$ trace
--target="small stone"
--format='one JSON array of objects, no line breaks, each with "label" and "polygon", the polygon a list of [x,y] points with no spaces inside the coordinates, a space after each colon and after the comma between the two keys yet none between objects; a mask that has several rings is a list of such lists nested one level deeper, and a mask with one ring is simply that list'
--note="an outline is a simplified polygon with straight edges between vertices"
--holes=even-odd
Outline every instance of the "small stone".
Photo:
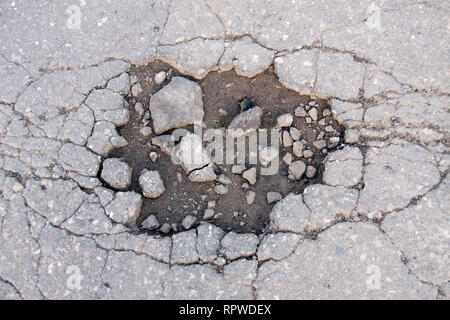
[{"label": "small stone", "polygon": [[144,108],[143,104],[141,102],[137,102],[135,105],[135,110],[137,113],[139,117],[142,117],[143,116],[145,111]]},{"label": "small stone", "polygon": [[210,201],[208,201],[208,208],[214,208],[216,204],[216,201],[214,200]]},{"label": "small stone", "polygon": [[329,140],[331,144],[335,144],[339,143],[340,139],[339,137],[331,137]]},{"label": "small stone", "polygon": [[303,153],[303,157],[306,158],[311,158],[313,156],[313,152],[310,150],[305,150]]},{"label": "small stone", "polygon": [[171,155],[173,149],[175,145],[175,143],[173,140],[171,135],[160,135],[162,136],[157,136],[153,138],[152,137],[151,143],[156,146],[158,146],[161,150],[163,152],[169,155]]},{"label": "small stone", "polygon": [[293,139],[291,137],[288,131],[283,131],[282,140],[283,138],[283,143],[284,147],[291,147],[293,143]]},{"label": "small stone", "polygon": [[154,230],[158,228],[159,228],[160,225],[155,215],[151,215],[143,221],[141,225],[142,228],[148,230]]},{"label": "small stone", "polygon": [[129,186],[131,182],[132,170],[123,160],[115,158],[108,158],[103,162],[103,166],[101,174],[101,178],[106,182],[112,187],[118,189],[125,189]]},{"label": "small stone", "polygon": [[223,195],[228,193],[228,190],[226,186],[221,184],[219,184],[215,186],[215,192],[220,195]]},{"label": "small stone", "polygon": [[151,152],[149,153],[149,157],[153,163],[154,162],[157,160],[158,154],[155,152]]},{"label": "small stone", "polygon": [[246,195],[246,201],[248,205],[250,205],[254,202],[256,194],[255,192],[251,191],[249,191]]},{"label": "small stone", "polygon": [[294,112],[295,116],[298,117],[305,117],[307,114],[304,108],[302,107],[297,107]]},{"label": "small stone", "polygon": [[311,108],[308,112],[308,114],[311,118],[313,121],[317,121],[318,117],[318,112],[316,108]]},{"label": "small stone", "polygon": [[256,179],[257,171],[256,167],[254,167],[250,169],[245,171],[242,175],[251,185],[254,185],[256,183]]},{"label": "small stone", "polygon": [[156,83],[159,85],[163,83],[165,80],[167,75],[166,72],[162,71],[161,71],[157,73],[154,78]]},{"label": "small stone", "polygon": [[325,132],[321,131],[318,135],[316,139],[318,140],[322,140],[325,134]]},{"label": "small stone", "polygon": [[330,133],[335,131],[335,129],[331,126],[327,126],[323,129],[325,129],[325,132]]},{"label": "small stone", "polygon": [[291,153],[286,153],[284,157],[283,158],[283,162],[287,165],[289,166],[292,162],[293,161],[293,157]]},{"label": "small stone", "polygon": [[310,106],[316,106],[316,101],[315,100],[311,100],[308,104]]},{"label": "small stone", "polygon": [[163,182],[158,171],[151,171],[144,169],[141,174],[139,178],[139,183],[142,189],[143,195],[148,198],[158,198],[163,192],[164,194],[165,188]]},{"label": "small stone", "polygon": [[268,192],[266,196],[267,196],[268,205],[269,204],[270,204],[278,201],[282,199],[282,195],[280,193],[274,192]]},{"label": "small stone", "polygon": [[246,168],[247,167],[243,164],[237,164],[232,166],[231,171],[234,174],[242,174],[242,173]]},{"label": "small stone", "polygon": [[309,117],[305,117],[305,120],[307,124],[310,124],[312,121],[313,120]]},{"label": "small stone", "polygon": [[228,114],[228,112],[221,108],[218,110],[219,114],[221,114],[223,116],[227,116]]},{"label": "small stone", "polygon": [[214,214],[214,210],[209,208],[205,210],[203,218],[204,220],[208,220],[212,218],[213,218]]},{"label": "small stone", "polygon": [[277,127],[280,128],[286,127],[290,127],[293,121],[293,117],[292,114],[288,113],[289,114],[284,114],[277,117]]},{"label": "small stone", "polygon": [[256,106],[251,108],[246,111],[242,112],[234,118],[228,127],[229,132],[232,137],[239,137],[243,135],[259,128],[261,123],[262,109]]},{"label": "small stone", "polygon": [[304,146],[302,142],[298,141],[295,141],[293,145],[293,152],[296,157],[301,157],[303,154],[303,148]]},{"label": "small stone", "polygon": [[161,232],[166,234],[170,232],[171,228],[170,224],[166,223],[165,223],[161,226],[160,230]]},{"label": "small stone", "polygon": [[192,171],[189,175],[188,177],[190,181],[195,182],[208,182],[216,180],[217,176],[214,171],[211,165],[209,165],[201,169]]},{"label": "small stone", "polygon": [[138,83],[137,83],[132,86],[131,91],[132,95],[135,97],[139,96],[143,91],[141,85]]},{"label": "small stone", "polygon": [[325,118],[323,118],[317,123],[321,126],[325,126],[326,125],[326,121]]},{"label": "small stone", "polygon": [[289,131],[291,138],[296,141],[300,139],[301,137],[301,133],[297,128],[293,127],[291,127]]},{"label": "small stone", "polygon": [[296,180],[299,180],[305,171],[306,167],[305,163],[303,161],[299,160],[293,162],[292,163],[289,167],[289,172],[293,175]]},{"label": "small stone", "polygon": [[182,182],[183,178],[182,174],[179,172],[177,172],[176,177],[177,175],[177,180],[180,184]]},{"label": "small stone", "polygon": [[360,138],[360,134],[358,130],[352,129],[347,129],[345,133],[345,134],[344,138],[346,143],[352,144],[358,142],[359,138]]},{"label": "small stone", "polygon": [[220,174],[217,179],[217,181],[225,185],[228,185],[232,183],[231,179],[230,179],[224,174]]},{"label": "small stone", "polygon": [[330,109],[327,108],[323,110],[323,116],[326,116],[324,117],[329,116],[332,114]]},{"label": "small stone", "polygon": [[316,173],[316,169],[312,166],[307,166],[305,176],[306,174],[306,177],[310,179],[314,177]]},{"label": "small stone", "polygon": [[148,126],[145,126],[140,129],[141,136],[142,135],[146,137],[152,134],[152,128]]},{"label": "small stone", "polygon": [[243,183],[241,186],[241,188],[245,190],[249,189],[249,184],[247,183]]},{"label": "small stone", "polygon": [[318,140],[313,142],[314,147],[320,150],[326,148],[326,141],[324,140]]},{"label": "small stone", "polygon": [[182,224],[183,228],[186,229],[186,230],[191,228],[196,222],[197,221],[196,217],[189,215],[188,215],[183,219]]}]

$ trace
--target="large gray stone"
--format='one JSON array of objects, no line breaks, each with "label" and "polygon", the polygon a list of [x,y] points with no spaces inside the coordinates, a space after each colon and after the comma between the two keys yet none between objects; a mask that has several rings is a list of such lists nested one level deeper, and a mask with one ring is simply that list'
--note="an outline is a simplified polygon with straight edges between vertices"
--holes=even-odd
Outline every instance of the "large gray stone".
[{"label": "large gray stone", "polygon": [[202,122],[204,114],[203,108],[202,91],[198,84],[185,78],[177,76],[173,78],[171,82],[152,96],[150,100],[150,110],[152,117],[154,130],[156,134],[160,134],[171,129],[183,127],[198,122]]}]

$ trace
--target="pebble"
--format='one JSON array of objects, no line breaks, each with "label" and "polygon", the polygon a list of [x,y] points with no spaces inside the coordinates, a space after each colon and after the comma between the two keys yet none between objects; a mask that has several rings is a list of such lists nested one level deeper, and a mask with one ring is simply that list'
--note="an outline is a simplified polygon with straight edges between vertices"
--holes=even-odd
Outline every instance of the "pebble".
[{"label": "pebble", "polygon": [[303,151],[303,157],[305,158],[309,158],[313,156],[313,152],[310,150],[307,150]]},{"label": "pebble", "polygon": [[244,164],[237,164],[232,166],[231,171],[234,174],[242,174],[242,173],[246,168]]},{"label": "pebble", "polygon": [[216,204],[216,201],[214,200],[208,201],[208,205],[207,203],[208,208],[214,208]]},{"label": "pebble", "polygon": [[215,192],[218,194],[223,195],[228,193],[228,190],[226,186],[221,184],[219,184],[215,186]]},{"label": "pebble", "polygon": [[307,124],[310,124],[312,121],[310,117],[305,117],[305,120]]},{"label": "pebble", "polygon": [[247,170],[242,174],[243,178],[244,178],[252,185],[254,185],[256,182],[256,178],[257,170],[254,166],[253,168]]},{"label": "pebble", "polygon": [[157,84],[162,84],[165,80],[167,75],[166,72],[162,71],[161,71],[156,74],[154,79]]},{"label": "pebble", "polygon": [[321,131],[318,135],[316,139],[318,140],[322,140],[325,134],[325,132]]},{"label": "pebble", "polygon": [[152,128],[148,126],[145,126],[141,128],[140,131],[141,134],[146,137],[152,134]]},{"label": "pebble", "polygon": [[293,143],[293,138],[292,140],[291,136],[288,131],[283,131],[283,137],[282,135],[283,143],[284,147],[291,147]]},{"label": "pebble", "polygon": [[320,150],[326,148],[326,141],[324,140],[318,140],[313,142],[314,147]]},{"label": "pebble", "polygon": [[157,160],[158,155],[157,153],[152,151],[152,152],[149,153],[149,157],[153,163],[154,162]]},{"label": "pebble", "polygon": [[311,108],[308,112],[308,114],[311,118],[313,121],[317,121],[318,117],[318,112],[316,108]]},{"label": "pebble", "polygon": [[305,117],[307,114],[303,107],[297,107],[294,112],[295,116],[298,117]]},{"label": "pebble", "polygon": [[141,102],[137,102],[135,105],[135,110],[137,113],[139,117],[142,117],[143,116],[145,111],[144,108],[143,104]]},{"label": "pebble", "polygon": [[159,228],[160,225],[155,215],[151,215],[148,217],[142,222],[141,227],[146,230],[154,230],[158,228]]},{"label": "pebble", "polygon": [[205,210],[204,214],[203,219],[206,220],[213,218],[214,214],[214,210],[209,208]]},{"label": "pebble", "polygon": [[256,194],[255,192],[251,191],[249,191],[246,195],[246,200],[248,205],[250,205],[254,202]]},{"label": "pebble", "polygon": [[314,177],[316,173],[316,169],[312,166],[307,166],[305,174],[307,178],[311,178],[310,179]]},{"label": "pebble", "polygon": [[143,91],[141,85],[138,83],[137,83],[132,86],[131,91],[132,95],[135,97],[139,96]]},{"label": "pebble", "polygon": [[292,114],[288,113],[286,114],[284,114],[277,117],[277,127],[279,128],[286,127],[290,127],[293,121],[293,117]]},{"label": "pebble", "polygon": [[166,234],[170,232],[171,228],[170,224],[166,223],[165,223],[161,226],[160,230],[161,232]]},{"label": "pebble", "polygon": [[326,108],[328,109],[324,109],[323,112],[323,116],[330,116],[332,114],[330,109]]},{"label": "pebble", "polygon": [[158,198],[165,190],[164,184],[158,171],[154,170],[155,171],[151,171],[144,169],[141,174],[139,178],[139,183],[142,189],[144,197],[151,198]]},{"label": "pebble", "polygon": [[247,190],[249,187],[248,183],[243,183],[241,186],[242,189]]},{"label": "pebble", "polygon": [[286,165],[290,165],[292,163],[293,157],[291,153],[286,153],[284,157],[283,156],[283,161]]},{"label": "pebble", "polygon": [[326,126],[325,128],[325,132],[326,132],[330,133],[335,131],[333,127],[331,126]]},{"label": "pebble", "polygon": [[303,155],[303,150],[304,146],[302,142],[298,141],[295,141],[293,145],[293,152],[295,156],[300,157]]},{"label": "pebble", "polygon": [[301,137],[301,133],[297,128],[293,127],[291,127],[289,132],[292,139],[296,141],[300,139]]},{"label": "pebble", "polygon": [[182,224],[183,228],[186,229],[186,230],[191,228],[196,222],[197,221],[196,217],[189,215],[188,215],[183,219]]},{"label": "pebble", "polygon": [[217,181],[225,185],[228,185],[232,183],[231,179],[229,178],[224,174],[220,174],[217,179]]},{"label": "pebble", "polygon": [[299,180],[305,171],[306,167],[305,163],[303,161],[299,160],[295,161],[289,166],[289,172],[293,175],[296,180]]},{"label": "pebble", "polygon": [[268,192],[267,194],[267,198],[268,204],[270,204],[278,201],[282,199],[282,195],[280,193],[274,192]]}]

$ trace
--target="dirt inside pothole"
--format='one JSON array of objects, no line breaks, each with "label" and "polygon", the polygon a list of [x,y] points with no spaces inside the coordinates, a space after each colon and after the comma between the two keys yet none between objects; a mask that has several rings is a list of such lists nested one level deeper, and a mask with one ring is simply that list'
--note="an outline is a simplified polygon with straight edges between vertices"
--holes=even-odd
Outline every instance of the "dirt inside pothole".
[{"label": "dirt inside pothole", "polygon": [[[228,194],[218,195],[214,190],[215,182],[195,183],[190,181],[181,166],[174,164],[169,155],[164,154],[158,147],[151,145],[151,139],[156,136],[154,132],[146,137],[141,134],[142,119],[135,110],[135,103],[140,102],[148,111],[150,96],[169,83],[173,76],[182,76],[198,83],[203,93],[204,121],[208,128],[227,127],[240,112],[240,103],[246,96],[263,110],[262,123],[261,128],[275,128],[277,116],[287,113],[294,113],[295,107],[308,105],[312,99],[307,96],[303,96],[282,86],[271,68],[253,78],[238,76],[234,71],[220,72],[210,72],[207,77],[199,81],[182,74],[172,67],[159,61],[155,61],[143,66],[133,67],[129,73],[131,78],[136,78],[143,91],[136,98],[130,94],[126,99],[129,104],[131,117],[129,123],[119,129],[119,133],[127,139],[129,145],[112,151],[108,157],[122,158],[133,170],[131,185],[129,189],[142,193],[138,180],[142,169],[158,170],[167,190],[157,199],[145,198],[137,225],[150,215],[155,215],[160,224],[169,223],[172,227],[172,232],[183,230],[181,223],[187,215],[196,216],[198,222],[202,221],[205,209],[210,201],[215,201],[214,211],[217,217],[207,220],[227,231],[262,233],[268,225],[270,212],[275,203],[268,204],[267,193],[271,191],[280,193],[283,197],[292,192],[301,193],[309,185],[321,182],[324,167],[323,163],[326,153],[316,149],[312,144],[326,125],[335,128],[335,133],[326,133],[325,138],[332,136],[343,136],[344,128],[333,119],[332,115],[322,116],[323,110],[330,108],[325,100],[315,99],[319,116],[319,120],[307,124],[304,117],[294,117],[293,126],[299,129],[303,138],[309,143],[305,146],[315,153],[310,159],[300,158],[305,164],[314,166],[317,171],[314,177],[308,180],[304,174],[301,180],[291,182],[286,176],[288,166],[281,160],[287,151],[292,153],[292,147],[286,148],[280,142],[280,166],[278,174],[267,176],[258,175],[256,183],[247,189],[242,188],[243,183],[247,182],[241,175],[231,174],[231,165],[217,165],[215,169],[217,174],[223,173],[233,181],[228,187]],[[154,75],[163,70],[168,73],[167,79],[159,86],[154,80]],[[256,192],[255,201],[251,204],[247,204],[246,195],[249,190]],[[158,155],[157,161],[152,162],[148,154],[154,150]],[[178,180],[177,173],[182,174],[182,182]],[[325,117],[324,126],[318,122]]]}]

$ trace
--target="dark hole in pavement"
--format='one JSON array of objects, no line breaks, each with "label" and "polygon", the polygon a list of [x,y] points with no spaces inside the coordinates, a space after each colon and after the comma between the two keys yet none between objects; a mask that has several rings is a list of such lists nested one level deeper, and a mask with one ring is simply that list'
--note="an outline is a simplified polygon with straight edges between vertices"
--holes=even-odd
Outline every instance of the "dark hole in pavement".
[{"label": "dark hole in pavement", "polygon": [[[161,225],[167,223],[173,226],[170,232],[183,231],[181,224],[186,215],[196,216],[198,222],[202,221],[209,201],[215,201],[214,213],[220,215],[208,220],[226,231],[262,233],[268,224],[270,212],[275,203],[268,204],[267,192],[279,192],[283,197],[292,192],[301,193],[307,186],[321,182],[324,167],[323,162],[326,154],[311,145],[322,131],[325,139],[338,136],[343,140],[344,129],[331,115],[327,101],[320,99],[314,99],[319,119],[308,124],[305,117],[294,116],[294,110],[299,106],[304,106],[306,110],[313,107],[308,104],[313,100],[309,97],[301,95],[281,85],[271,67],[263,73],[251,78],[236,75],[235,71],[219,72],[210,72],[207,77],[199,81],[182,74],[172,67],[160,61],[155,61],[143,66],[134,66],[129,73],[131,78],[136,77],[143,91],[135,98],[130,94],[126,99],[129,104],[131,118],[129,123],[118,130],[126,139],[129,145],[112,151],[108,157],[121,158],[133,169],[130,189],[143,194],[138,180],[143,169],[156,170],[160,172],[166,191],[156,199],[143,198],[143,206],[137,222],[138,227],[150,215],[155,215]],[[204,121],[208,128],[227,127],[230,123],[241,111],[240,102],[244,109],[252,108],[252,103],[263,110],[261,128],[275,128],[278,115],[291,113],[294,119],[292,124],[301,132],[301,138],[307,141],[305,148],[313,151],[313,156],[307,159],[294,157],[294,160],[300,159],[317,170],[313,178],[303,177],[296,181],[291,181],[286,177],[288,166],[281,160],[287,151],[292,154],[292,147],[285,148],[280,142],[280,166],[278,174],[270,176],[258,175],[256,183],[247,189],[242,188],[243,183],[248,182],[240,175],[231,173],[231,165],[217,165],[215,169],[217,175],[224,172],[233,182],[228,187],[228,194],[218,195],[214,190],[215,182],[194,183],[190,181],[181,166],[173,164],[169,155],[160,151],[159,147],[150,145],[151,139],[157,135],[153,132],[146,137],[141,134],[142,119],[135,110],[135,103],[140,102],[147,111],[149,107],[150,96],[169,83],[173,76],[182,76],[198,83],[203,93]],[[161,71],[167,72],[167,79],[161,84],[157,84],[154,80],[156,74]],[[253,204],[247,204],[246,196],[249,190],[256,192]],[[153,151],[159,156],[154,163],[148,155]],[[325,132],[326,126],[333,128],[333,132]],[[182,182],[178,182],[177,173],[182,174]],[[192,126],[187,128],[192,132]],[[153,126],[150,118],[149,125]]]}]

